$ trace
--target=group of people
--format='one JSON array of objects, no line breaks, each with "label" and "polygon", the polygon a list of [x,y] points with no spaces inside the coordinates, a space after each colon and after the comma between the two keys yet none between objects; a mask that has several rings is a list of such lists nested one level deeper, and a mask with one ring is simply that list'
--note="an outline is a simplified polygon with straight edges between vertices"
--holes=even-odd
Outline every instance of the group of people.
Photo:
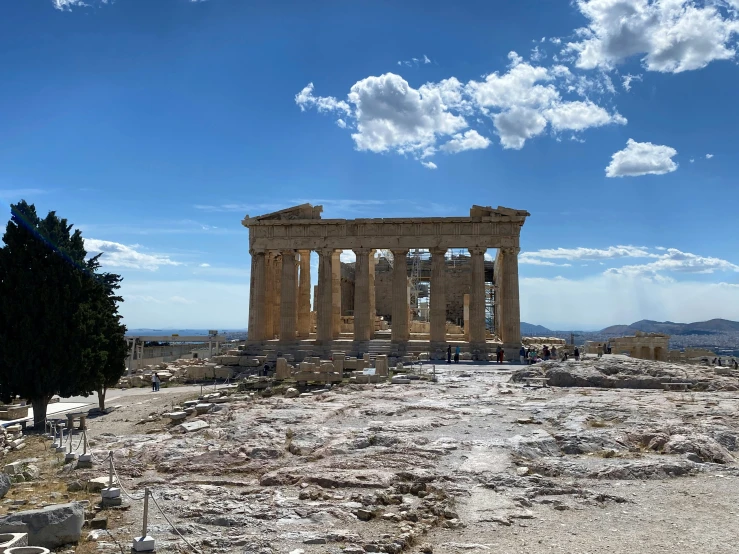
[{"label": "group of people", "polygon": [[[734,369],[739,369],[739,362],[735,359],[733,359],[729,361],[729,367],[731,367]],[[712,364],[712,365],[717,366],[723,366],[723,363],[722,358],[718,357],[713,359]]]},{"label": "group of people", "polygon": [[[459,363],[461,348],[460,350],[460,346],[456,346],[454,353],[454,361],[455,363]],[[452,355],[452,350],[451,345],[448,345],[447,350],[447,363],[451,363]]]},{"label": "group of people", "polygon": [[151,379],[152,387],[152,392],[158,392],[160,389],[161,381],[157,373],[155,371],[152,375]]}]

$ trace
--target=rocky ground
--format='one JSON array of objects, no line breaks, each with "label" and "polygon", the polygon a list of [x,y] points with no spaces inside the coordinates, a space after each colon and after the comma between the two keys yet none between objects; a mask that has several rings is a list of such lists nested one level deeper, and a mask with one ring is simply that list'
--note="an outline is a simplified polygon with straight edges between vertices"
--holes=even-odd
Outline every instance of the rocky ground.
[{"label": "rocky ground", "polygon": [[[147,485],[180,534],[202,552],[285,553],[437,552],[618,553],[683,551],[725,553],[736,552],[739,470],[735,460],[739,446],[738,393],[729,390],[739,384],[736,376],[718,376],[721,391],[684,392],[620,388],[572,387],[529,388],[510,380],[519,366],[467,363],[437,366],[438,382],[418,381],[403,385],[342,385],[325,392],[291,398],[240,394],[206,414],[188,417],[208,422],[208,428],[185,434],[160,414],[171,410],[171,405],[198,395],[192,390],[161,396],[149,392],[127,397],[119,411],[89,421],[93,450],[100,459],[112,449],[124,488],[136,498]],[[95,531],[77,552],[119,552],[140,529],[142,502],[133,499],[128,508],[109,520],[111,534]],[[564,371],[572,375],[641,374],[616,356],[577,364],[550,363],[543,371]],[[189,551],[155,507],[150,508],[150,532],[157,538],[157,551]],[[641,362],[641,373],[661,380],[671,364]],[[80,478],[70,471],[65,479]]]}]

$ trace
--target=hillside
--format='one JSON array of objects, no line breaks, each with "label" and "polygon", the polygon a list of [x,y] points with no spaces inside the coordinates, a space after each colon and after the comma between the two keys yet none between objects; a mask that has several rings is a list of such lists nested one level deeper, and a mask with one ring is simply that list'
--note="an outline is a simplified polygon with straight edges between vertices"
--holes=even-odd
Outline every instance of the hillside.
[{"label": "hillside", "polygon": [[535,336],[545,336],[549,335],[553,332],[544,326],[521,322],[520,326],[522,335]]},{"label": "hillside", "polygon": [[708,334],[727,332],[734,333],[739,333],[739,322],[722,319],[713,319],[708,321],[688,323],[677,323],[669,321],[661,322],[649,320],[643,320],[635,322],[629,325],[616,325],[605,328],[599,331],[604,334],[623,335],[633,334],[637,331],[651,333],[663,333],[673,335]]}]

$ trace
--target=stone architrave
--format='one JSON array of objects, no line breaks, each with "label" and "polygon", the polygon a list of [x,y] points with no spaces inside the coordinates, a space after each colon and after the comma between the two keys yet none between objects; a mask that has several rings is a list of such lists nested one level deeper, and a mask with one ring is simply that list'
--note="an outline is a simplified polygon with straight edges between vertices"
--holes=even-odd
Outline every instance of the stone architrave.
[{"label": "stone architrave", "polygon": [[409,340],[409,314],[407,264],[406,260],[409,249],[394,249],[392,251],[394,260],[393,265],[392,288],[392,309],[391,338],[393,342],[404,342]]},{"label": "stone architrave", "polygon": [[322,249],[318,251],[319,255],[319,270],[317,292],[318,290],[318,299],[316,303],[317,309],[317,339],[320,344],[326,344],[332,340],[332,267],[333,249]]},{"label": "stone architrave", "polygon": [[471,262],[470,304],[469,309],[470,314],[469,325],[469,342],[473,345],[484,345],[485,341],[485,293],[484,270],[484,258],[485,248],[470,248]]},{"label": "stone architrave", "polygon": [[436,344],[445,342],[446,336],[446,297],[445,290],[446,270],[445,249],[431,249],[432,263],[430,290],[430,339],[432,344]]},{"label": "stone architrave", "polygon": [[296,338],[297,325],[296,318],[296,283],[295,274],[296,270],[295,255],[295,251],[291,250],[283,250],[282,254],[280,324],[280,340],[283,342],[294,342]]},{"label": "stone architrave", "polygon": [[369,323],[370,317],[369,266],[371,265],[369,261],[371,250],[367,248],[354,248],[354,252],[356,256],[355,269],[355,291],[354,314],[354,340],[358,342],[364,342],[369,341],[371,336]]},{"label": "stone architrave", "polygon": [[310,316],[310,297],[311,293],[310,272],[310,250],[301,250],[299,253],[300,258],[299,271],[298,296],[298,317],[297,328],[298,336],[302,339],[307,339],[310,334],[311,321]]},{"label": "stone architrave", "polygon": [[341,303],[341,263],[340,258],[341,254],[341,250],[335,250],[332,255],[332,335],[334,339],[339,338],[340,334],[342,306]]}]

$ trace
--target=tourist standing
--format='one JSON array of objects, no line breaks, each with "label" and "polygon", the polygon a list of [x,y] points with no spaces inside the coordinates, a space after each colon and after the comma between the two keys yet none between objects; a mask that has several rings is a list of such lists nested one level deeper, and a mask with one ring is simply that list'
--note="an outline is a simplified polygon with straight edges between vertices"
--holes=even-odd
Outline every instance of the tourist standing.
[{"label": "tourist standing", "polygon": [[555,360],[555,362],[558,358],[557,357],[558,352],[557,351],[556,346],[553,345],[551,349],[551,359]]},{"label": "tourist standing", "polygon": [[501,355],[502,349],[500,345],[498,345],[496,349],[496,361],[499,365],[501,363],[502,357]]},{"label": "tourist standing", "polygon": [[160,389],[161,381],[157,373],[154,374],[155,378],[155,390],[158,392]]},{"label": "tourist standing", "polygon": [[578,361],[580,360],[580,355],[579,348],[575,347],[574,352],[575,360]]},{"label": "tourist standing", "polygon": [[447,363],[451,363],[451,355],[452,357],[451,349],[451,345],[448,345],[447,350]]},{"label": "tourist standing", "polygon": [[525,348],[522,344],[520,351],[519,350],[520,363],[523,365],[525,363],[526,359],[526,355],[527,353]]},{"label": "tourist standing", "polygon": [[459,363],[460,354],[460,350],[461,350],[459,346],[456,346],[455,351],[454,357],[454,361],[455,363]]},{"label": "tourist standing", "polygon": [[151,379],[152,387],[152,392],[155,392],[156,390],[157,375],[156,373],[152,373]]}]

